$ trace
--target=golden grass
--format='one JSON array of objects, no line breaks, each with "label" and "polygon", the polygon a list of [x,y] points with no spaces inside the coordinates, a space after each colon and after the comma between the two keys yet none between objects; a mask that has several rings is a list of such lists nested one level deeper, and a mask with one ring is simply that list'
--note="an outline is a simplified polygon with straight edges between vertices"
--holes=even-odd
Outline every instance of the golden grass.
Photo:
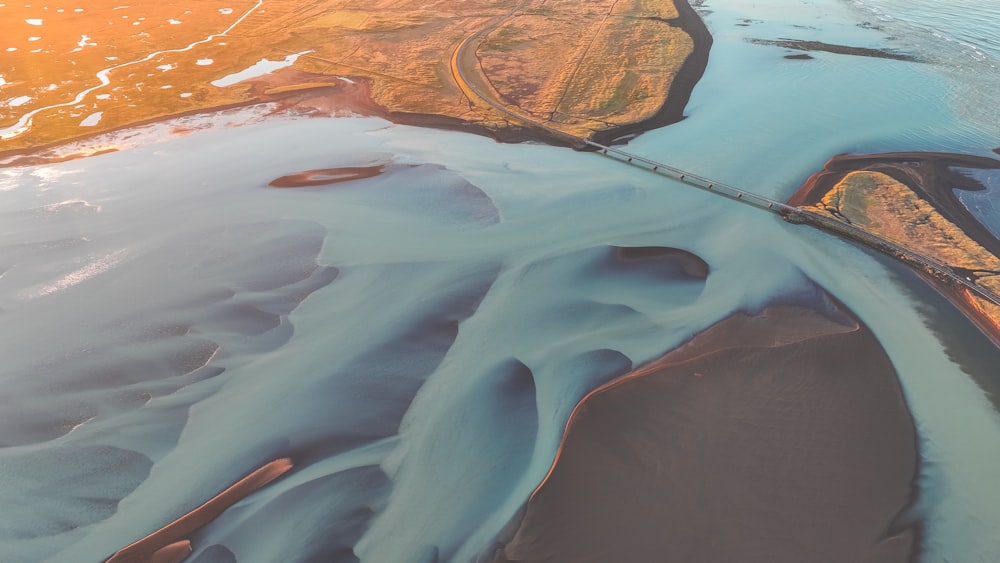
[{"label": "golden grass", "polygon": [[667,2],[601,0],[587,3],[574,13],[561,11],[549,3],[510,20],[490,34],[478,51],[482,70],[488,80],[496,99],[556,128],[585,137],[593,132],[650,118],[659,110],[678,70],[693,50],[693,42],[687,34],[661,20],[677,17],[676,9]]},{"label": "golden grass", "polygon": [[[803,207],[834,218],[848,221],[855,226],[901,244],[905,247],[933,258],[949,266],[975,272],[977,284],[1000,295],[1000,259],[988,251],[967,235],[956,225],[941,215],[925,200],[919,197],[908,186],[881,172],[862,170],[850,172],[827,193],[818,205]],[[967,301],[1000,330],[1000,308],[985,300],[967,292]]]},{"label": "golden grass", "polygon": [[1000,271],[1000,259],[983,248],[953,223],[942,216],[927,202],[918,196],[904,184],[883,173],[871,171],[855,171],[850,173],[825,195],[821,205],[813,209],[844,218],[856,226],[902,244],[909,248],[950,265],[977,271]]},{"label": "golden grass", "polygon": [[[38,108],[67,104],[38,112],[25,132],[0,141],[0,151],[44,145],[166,116],[257,100],[268,91],[245,82],[220,88],[210,82],[248,67],[262,59],[280,60],[290,54],[310,51],[295,62],[295,70],[322,76],[339,75],[370,80],[373,100],[388,111],[442,115],[500,128],[507,118],[482,103],[471,103],[454,81],[449,66],[452,51],[465,38],[493,22],[516,4],[516,0],[375,0],[365,3],[342,0],[266,0],[255,10],[256,0],[203,0],[187,2],[92,0],[80,4],[82,12],[41,5],[7,4],[0,8],[0,35],[6,64],[0,71],[0,129],[12,126],[23,115]],[[663,105],[674,75],[693,48],[685,32],[653,17],[667,19],[677,16],[671,3],[651,0],[595,0],[588,2],[529,0],[518,14],[488,36],[476,54],[483,66],[466,70],[491,82],[495,98],[530,116],[553,117],[553,126],[579,134],[647,119]],[[96,74],[106,70],[110,84],[88,93],[76,104],[73,97],[101,83]],[[227,34],[187,48],[191,44],[223,32],[249,11],[247,17]],[[88,116],[102,111],[102,120],[90,128],[80,125]],[[26,96],[31,99],[17,106],[8,102]],[[43,19],[41,27],[25,21]]]}]

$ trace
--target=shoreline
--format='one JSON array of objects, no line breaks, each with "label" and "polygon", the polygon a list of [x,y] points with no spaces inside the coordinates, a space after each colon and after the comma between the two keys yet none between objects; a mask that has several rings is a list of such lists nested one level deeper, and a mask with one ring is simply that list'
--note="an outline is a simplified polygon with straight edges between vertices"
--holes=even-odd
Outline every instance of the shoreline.
[{"label": "shoreline", "polygon": [[[27,148],[0,150],[0,168],[49,164],[104,154],[118,150],[113,148],[89,152],[83,150],[59,155],[45,154],[74,144],[83,144],[130,130],[194,116],[200,116],[273,104],[278,105],[266,115],[273,118],[313,102],[327,106],[327,110],[314,110],[312,115],[300,115],[304,117],[323,117],[334,118],[343,113],[360,116],[381,118],[396,124],[468,133],[491,138],[497,142],[510,143],[536,142],[556,146],[570,147],[569,142],[535,129],[514,127],[498,130],[449,116],[388,111],[374,102],[370,95],[370,84],[365,77],[351,77],[353,84],[342,83],[337,77],[329,77],[329,84],[301,90],[290,90],[266,93],[267,89],[274,87],[272,81],[263,84],[253,83],[252,90],[260,91],[254,98],[225,105],[194,109],[148,119],[94,132],[90,132],[53,143]],[[279,71],[268,76],[281,78],[283,74]],[[329,95],[332,99],[320,98],[323,94]],[[321,77],[313,77],[313,82]]]},{"label": "shoreline", "polygon": [[266,486],[292,469],[294,465],[290,458],[281,458],[264,464],[200,505],[153,532],[120,549],[106,559],[104,563],[136,563],[147,561],[170,563],[183,561],[192,551],[188,536],[210,523],[230,507],[249,495]]},{"label": "shoreline", "polygon": [[[281,105],[272,115],[310,101],[326,106],[326,117],[342,112],[381,118],[397,124],[469,133],[487,137],[502,143],[517,143],[534,142],[555,146],[581,149],[565,139],[538,128],[519,126],[496,128],[445,115],[391,111],[372,100],[370,78],[351,76],[348,83],[339,76],[313,74],[293,69],[282,69],[264,76],[248,80],[250,99],[218,106],[198,108],[160,116],[94,132],[89,132],[52,143],[28,148],[0,150],[0,168],[47,164],[113,152],[114,148],[91,152],[79,152],[58,156],[45,156],[45,152],[76,143],[81,143],[135,128],[147,126],[191,116],[208,114],[272,103]],[[625,144],[632,138],[645,132],[684,120],[683,112],[695,87],[703,75],[708,63],[712,38],[705,23],[687,0],[672,0],[679,17],[664,22],[680,28],[692,38],[693,49],[674,78],[663,105],[651,118],[593,133],[589,139],[602,144]],[[297,83],[312,84],[306,89],[284,89]],[[330,95],[331,100],[316,100],[321,92]]]},{"label": "shoreline", "polygon": [[[991,157],[952,153],[911,151],[876,154],[839,155],[829,159],[821,170],[811,175],[788,200],[788,204],[796,207],[817,205],[848,174],[855,171],[881,172],[904,185],[920,199],[924,200],[942,217],[953,224],[987,253],[1000,257],[1000,240],[967,209],[956,194],[956,190],[981,191],[989,189],[977,180],[954,171],[953,167],[1000,170],[1000,160]],[[920,277],[970,320],[990,340],[1000,347],[1000,319],[992,317],[987,309],[990,304],[974,295],[968,290],[946,282],[918,268],[914,268]],[[963,272],[962,266],[951,266],[954,271]]]},{"label": "shoreline", "polygon": [[713,39],[705,23],[692,5],[688,0],[672,0],[679,16],[667,22],[680,28],[691,37],[693,44],[693,51],[684,62],[674,79],[665,101],[658,112],[648,119],[630,124],[594,133],[590,136],[590,140],[604,145],[627,144],[628,140],[645,132],[667,126],[682,121],[685,117],[683,113],[697,84],[703,76],[708,64]]}]

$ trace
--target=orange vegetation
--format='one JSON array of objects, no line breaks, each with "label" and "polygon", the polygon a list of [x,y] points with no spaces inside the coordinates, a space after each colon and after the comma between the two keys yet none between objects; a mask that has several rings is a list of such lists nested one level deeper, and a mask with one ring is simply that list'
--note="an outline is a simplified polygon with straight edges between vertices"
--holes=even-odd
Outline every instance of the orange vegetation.
[{"label": "orange vegetation", "polygon": [[[498,130],[508,125],[506,116],[484,103],[470,101],[456,83],[449,66],[452,53],[465,38],[495,23],[517,5],[517,1],[374,0],[365,4],[343,0],[203,0],[191,2],[92,0],[76,4],[7,4],[0,6],[0,34],[5,64],[0,70],[0,150],[23,150],[167,116],[267,99],[265,94],[285,93],[331,83],[337,75],[368,82],[373,101],[388,112],[447,116]],[[649,119],[662,107],[676,73],[693,49],[690,36],[667,20],[677,16],[673,3],[649,0],[593,0],[586,3],[526,0],[513,15],[484,37],[466,74],[489,84],[488,91],[497,101],[530,115],[552,120],[556,127],[580,134]],[[212,84],[263,61],[289,61],[302,85],[279,80],[279,90],[254,87],[254,78],[230,84]]]},{"label": "orange vegetation", "polygon": [[[967,271],[974,275],[976,283],[1000,295],[1000,259],[970,237],[957,225],[946,218],[905,184],[884,173],[872,170],[857,170],[848,173],[827,192],[818,203],[803,208],[847,222],[866,231],[884,237],[954,268]],[[960,291],[962,301],[968,304],[982,323],[1000,333],[1000,308],[967,290]]]},{"label": "orange vegetation", "polygon": [[185,537],[215,519],[232,505],[275,480],[293,468],[293,462],[288,458],[281,458],[265,464],[198,507],[156,531],[114,553],[105,563],[138,563],[142,562],[171,563],[182,561],[191,551],[190,542]]}]

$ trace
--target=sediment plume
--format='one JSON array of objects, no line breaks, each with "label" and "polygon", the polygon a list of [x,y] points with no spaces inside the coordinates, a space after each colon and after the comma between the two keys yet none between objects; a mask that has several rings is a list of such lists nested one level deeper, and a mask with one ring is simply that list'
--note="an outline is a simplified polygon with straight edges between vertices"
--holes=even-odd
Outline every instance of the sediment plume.
[{"label": "sediment plume", "polygon": [[370,166],[366,167],[346,167],[310,170],[280,177],[269,182],[268,186],[279,188],[311,187],[329,185],[376,176],[383,172],[385,166]]}]

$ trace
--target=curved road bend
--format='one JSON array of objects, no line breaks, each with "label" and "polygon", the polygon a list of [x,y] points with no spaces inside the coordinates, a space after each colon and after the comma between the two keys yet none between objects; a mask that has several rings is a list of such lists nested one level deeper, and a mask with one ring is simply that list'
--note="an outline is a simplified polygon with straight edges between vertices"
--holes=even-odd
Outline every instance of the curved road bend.
[{"label": "curved road bend", "polygon": [[[502,15],[482,29],[467,37],[460,43],[453,52],[450,62],[451,71],[456,83],[461,89],[471,103],[481,102],[504,115],[531,128],[539,129],[555,137],[570,142],[573,147],[583,147],[583,139],[563,132],[510,109],[480,91],[478,87],[470,81],[463,67],[463,63],[470,56],[468,50],[471,45],[475,44],[476,50],[487,34],[493,31],[512,17],[528,0],[520,0],[510,11]],[[477,62],[468,66],[475,67],[479,61],[474,57],[475,50],[473,48],[471,58]]]},{"label": "curved road bend", "polygon": [[697,188],[730,198],[755,207],[778,214],[789,222],[808,224],[840,237],[858,242],[896,258],[902,257],[931,271],[942,275],[995,305],[1000,306],[1000,296],[953,271],[949,266],[930,257],[904,247],[890,240],[820,214],[789,205],[743,189],[720,182],[630,153],[563,132],[510,109],[482,93],[468,78],[462,64],[467,56],[467,50],[474,42],[477,47],[486,34],[494,30],[509,19],[528,1],[521,0],[511,10],[480,30],[466,38],[457,46],[451,58],[450,64],[454,80],[473,104],[478,100],[504,115],[533,128],[538,129],[559,139],[569,141],[574,148],[591,148],[612,159],[647,170]]}]

